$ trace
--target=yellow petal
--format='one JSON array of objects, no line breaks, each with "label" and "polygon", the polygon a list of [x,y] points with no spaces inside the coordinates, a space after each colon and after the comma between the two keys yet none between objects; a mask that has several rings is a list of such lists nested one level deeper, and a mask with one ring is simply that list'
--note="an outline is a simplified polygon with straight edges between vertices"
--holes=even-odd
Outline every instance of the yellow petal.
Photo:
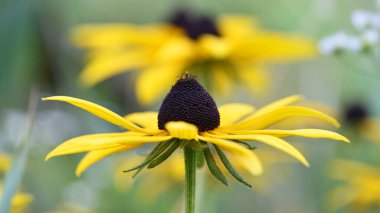
[{"label": "yellow petal", "polygon": [[163,64],[151,67],[145,70],[137,77],[136,84],[136,93],[139,102],[145,105],[150,105],[159,98],[165,93],[167,93],[178,77],[179,77],[183,70],[185,65],[181,62],[179,63],[173,62],[171,63]]},{"label": "yellow petal", "polygon": [[197,40],[198,48],[198,53],[201,58],[210,59],[222,60],[228,57],[230,53],[231,49],[231,45],[230,44],[227,40],[211,35],[203,35]]},{"label": "yellow petal", "polygon": [[244,37],[248,35],[251,35],[255,31],[258,26],[258,23],[253,18],[249,16],[239,15],[225,15],[219,18],[218,17],[217,23],[218,29],[221,33],[222,35],[227,37],[230,38],[237,38]]},{"label": "yellow petal", "polygon": [[33,196],[29,194],[25,193],[18,193],[13,197],[12,202],[12,206],[11,213],[15,213],[20,212],[18,213],[26,212],[26,209],[29,204],[33,201]]},{"label": "yellow petal", "polygon": [[170,136],[174,137],[175,138],[186,139],[190,140],[193,139],[197,140],[198,134],[198,129],[195,125],[191,124],[181,121],[173,121],[166,124],[165,125],[165,129],[169,132]]},{"label": "yellow petal", "polygon": [[125,46],[140,45],[148,46],[153,45],[160,42],[170,36],[172,31],[174,30],[172,26],[167,25],[163,25],[139,26],[127,24],[88,24],[75,28],[71,34],[71,41],[79,47],[93,49],[118,48]]},{"label": "yellow petal", "polygon": [[250,105],[246,104],[236,103],[232,103],[230,104],[226,104],[219,107],[218,108],[219,114],[220,112],[220,126],[222,126],[232,124],[239,120],[245,116],[253,112],[254,111],[254,107]]},{"label": "yellow petal", "polygon": [[[260,115],[265,114],[274,110],[288,105],[296,102],[302,99],[303,97],[299,95],[294,95],[292,96],[286,97],[269,104],[259,109],[255,112],[253,116],[256,117]],[[248,117],[247,119],[249,119]]]},{"label": "yellow petal", "polygon": [[[335,179],[347,181],[352,181],[354,182],[359,180],[363,178],[364,177],[377,179],[380,180],[380,169],[374,166],[373,166],[363,163],[350,160],[339,159],[335,159],[330,165],[329,172],[331,177]],[[355,170],[355,173],[351,172]]]},{"label": "yellow petal", "polygon": [[119,50],[115,50],[110,52],[106,52],[102,51],[101,54],[96,54],[96,56],[91,58],[84,68],[79,77],[80,83],[87,87],[90,87],[118,74],[129,71],[146,66],[151,62],[152,56],[150,52],[145,50],[137,50],[131,51]]},{"label": "yellow petal", "polygon": [[129,130],[139,132],[146,132],[146,131],[132,123],[122,117],[111,111],[99,105],[95,104],[91,102],[76,98],[65,96],[51,96],[53,97],[42,98],[42,100],[47,101],[45,100],[52,101],[61,101],[69,103],[82,109],[91,113],[96,116],[109,122],[116,125],[121,126]]},{"label": "yellow petal", "polygon": [[143,144],[135,144],[131,145],[123,145],[112,148],[100,150],[91,151],[85,155],[80,162],[77,167],[75,172],[77,176],[80,176],[82,172],[86,170],[89,167],[102,159],[110,155],[129,150],[136,148],[142,145]]},{"label": "yellow petal", "polygon": [[235,130],[248,129],[262,129],[279,122],[288,118],[300,116],[309,117],[314,117],[319,118],[328,122],[332,124],[337,127],[339,127],[339,123],[333,118],[325,114],[315,110],[309,108],[292,106],[284,106],[286,107],[279,108],[261,115],[257,116],[252,116],[236,124],[225,127],[222,129],[231,129]]},{"label": "yellow petal", "polygon": [[286,130],[273,130],[269,129],[267,130],[248,130],[244,131],[244,130],[240,131],[238,130],[234,131],[234,130],[230,131],[226,130],[227,131],[223,131],[231,134],[244,135],[258,134],[263,135],[272,135],[278,137],[283,137],[296,136],[312,138],[323,138],[337,140],[348,142],[350,141],[345,137],[337,133],[331,131],[318,129],[308,129]]},{"label": "yellow petal", "polygon": [[125,133],[108,133],[106,134],[99,134],[87,135],[74,138],[67,141],[57,147],[46,156],[46,160],[50,159],[51,157],[69,154],[105,149],[117,147],[121,145],[131,145],[143,143],[147,143],[165,141],[173,138],[169,136],[144,136]]},{"label": "yellow petal", "polygon": [[158,129],[158,113],[156,112],[152,112],[148,111],[150,112],[139,112],[126,115],[125,118],[126,119],[143,127],[149,129]]},{"label": "yellow petal", "polygon": [[203,135],[205,136],[198,136],[200,140],[201,140],[212,143],[228,151],[232,154],[233,154],[234,159],[238,162],[249,172],[253,175],[258,175],[262,174],[263,170],[261,162],[258,158],[254,153],[255,152],[251,151],[244,147],[236,143],[222,139],[216,138],[212,138],[207,135]]},{"label": "yellow petal", "polygon": [[240,39],[239,45],[235,49],[236,52],[234,53],[244,59],[251,59],[253,58],[257,61],[264,63],[270,63],[289,62],[297,60],[308,59],[313,57],[317,55],[317,51],[315,43],[309,39],[304,37],[289,35],[273,32],[264,31],[260,30],[249,36]]},{"label": "yellow petal", "polygon": [[9,155],[4,154],[0,153],[0,172],[4,172],[8,170],[11,164],[11,159]]},{"label": "yellow petal", "polygon": [[306,166],[309,166],[309,164],[301,152],[297,150],[297,149],[287,142],[279,138],[273,136],[267,135],[217,135],[213,135],[206,133],[208,136],[213,137],[227,139],[248,140],[262,142],[266,144],[274,147],[292,156]]}]

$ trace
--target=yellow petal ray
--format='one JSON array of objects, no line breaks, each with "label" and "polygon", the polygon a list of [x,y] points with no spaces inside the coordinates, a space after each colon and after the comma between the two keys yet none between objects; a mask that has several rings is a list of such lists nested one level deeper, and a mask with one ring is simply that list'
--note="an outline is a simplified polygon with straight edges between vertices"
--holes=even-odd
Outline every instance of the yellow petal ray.
[{"label": "yellow petal ray", "polygon": [[174,29],[172,26],[166,25],[139,26],[135,25],[127,24],[89,24],[83,25],[74,29],[71,34],[71,40],[75,45],[79,47],[91,49],[120,48],[121,46],[140,45],[151,45],[159,42],[169,36]]},{"label": "yellow petal ray", "polygon": [[195,125],[181,121],[171,121],[173,122],[168,122],[165,126],[166,129],[172,137],[177,138],[190,140],[192,139],[197,140],[198,134],[198,129]]},{"label": "yellow petal ray", "polygon": [[232,154],[235,160],[240,163],[242,167],[243,167],[249,172],[253,175],[258,176],[256,175],[261,175],[263,171],[263,168],[261,162],[257,156],[255,155],[253,151],[251,151],[244,147],[234,142],[218,138],[212,138],[207,135],[203,135],[205,136],[198,136],[200,140],[201,140],[212,143],[219,146]]},{"label": "yellow petal ray", "polygon": [[11,157],[9,155],[0,153],[0,172],[5,172],[10,168],[11,162]]},{"label": "yellow petal ray", "polygon": [[220,60],[228,58],[229,55],[231,50],[231,44],[225,39],[216,36],[210,35],[203,35],[197,40],[199,57],[203,58]]},{"label": "yellow petal ray", "polygon": [[139,101],[141,103],[144,105],[150,105],[164,94],[164,92],[168,92],[171,86],[181,74],[185,65],[184,62],[171,62],[173,63],[168,63],[152,66],[145,70],[137,77],[136,84],[136,94]]},{"label": "yellow petal ray", "polygon": [[82,173],[84,171],[89,167],[97,162],[110,155],[129,150],[136,148],[142,145],[143,144],[135,144],[131,145],[123,145],[107,149],[106,149],[91,151],[84,156],[81,160],[77,167],[75,172],[76,176],[80,176]]},{"label": "yellow petal ray", "polygon": [[63,143],[57,147],[46,156],[45,161],[53,157],[63,155],[71,154],[90,151],[97,150],[106,149],[116,147],[122,145],[131,145],[143,143],[148,143],[165,141],[173,138],[169,136],[149,136],[133,135],[125,133],[109,133],[105,134],[99,134],[87,135],[74,138],[67,141]]},{"label": "yellow petal ray", "polygon": [[254,107],[250,105],[246,104],[236,103],[232,103],[230,104],[226,104],[219,107],[218,106],[218,110],[220,114],[220,126],[229,125],[234,123],[242,118],[247,115],[253,112],[254,111]]},{"label": "yellow petal ray", "polygon": [[89,61],[84,68],[79,77],[80,83],[87,87],[91,87],[109,78],[119,74],[123,72],[131,71],[134,69],[142,67],[147,65],[151,62],[152,58],[150,52],[145,50],[123,51],[117,50],[119,51],[106,52],[102,52],[102,54],[98,54]]},{"label": "yellow petal ray", "polygon": [[296,136],[312,138],[323,138],[342,141],[346,142],[350,142],[347,138],[337,133],[331,131],[318,129],[308,129],[286,130],[276,130],[268,129],[266,130],[240,130],[242,131],[236,130],[224,130],[226,131],[221,130],[221,131],[232,134],[241,135],[249,135],[253,134],[268,135],[272,135],[278,137],[283,137]]},{"label": "yellow petal ray", "polygon": [[[302,99],[304,97],[299,95],[298,95],[294,95],[292,96],[286,97],[269,104],[257,110],[252,116],[256,117],[270,112],[274,110],[288,105],[296,102]],[[248,117],[247,119],[249,119]]]},{"label": "yellow petal ray", "polygon": [[302,37],[283,34],[279,33],[271,32],[260,30],[248,37],[242,38],[235,49],[235,54],[240,56],[245,59],[251,59],[253,58],[258,61],[265,63],[270,63],[289,62],[297,60],[305,59],[309,59],[317,55],[317,49],[315,43],[309,39]]},{"label": "yellow petal ray", "polygon": [[227,37],[228,38],[237,38],[245,37],[248,35],[252,35],[255,31],[258,26],[258,24],[256,20],[249,16],[239,15],[223,15],[222,17],[218,18],[217,23],[218,29],[221,33],[222,35]]},{"label": "yellow petal ray", "polygon": [[94,115],[111,123],[116,125],[121,126],[129,130],[138,132],[147,133],[147,131],[130,122],[122,117],[102,106],[95,104],[91,102],[76,98],[65,96],[51,96],[53,97],[42,98],[42,100],[47,101],[60,101],[69,103],[82,109]]},{"label": "yellow petal ray", "polygon": [[145,128],[150,129],[158,129],[158,112],[148,111],[146,112],[138,112],[129,114],[124,117],[124,118]]},{"label": "yellow petal ray", "polygon": [[[364,177],[371,178],[369,177],[373,177],[376,179],[380,180],[380,170],[375,166],[370,165],[363,163],[355,161],[342,159],[335,159],[330,165],[329,172],[331,177],[335,179],[340,180],[352,182],[356,182]],[[355,173],[351,172],[355,170]]]},{"label": "yellow petal ray", "polygon": [[208,136],[217,138],[228,139],[246,140],[262,142],[266,144],[274,147],[292,156],[303,164],[308,167],[310,165],[309,164],[301,152],[287,142],[279,138],[273,136],[267,135],[218,135],[214,135],[206,133]]},{"label": "yellow petal ray", "polygon": [[299,116],[306,117],[314,117],[319,118],[328,122],[332,124],[336,127],[340,126],[338,122],[333,118],[325,114],[315,110],[309,108],[294,106],[285,106],[266,113],[261,115],[252,117],[244,120],[236,124],[224,127],[222,129],[230,129],[234,130],[245,129],[262,129],[274,124],[291,117],[295,117]]}]

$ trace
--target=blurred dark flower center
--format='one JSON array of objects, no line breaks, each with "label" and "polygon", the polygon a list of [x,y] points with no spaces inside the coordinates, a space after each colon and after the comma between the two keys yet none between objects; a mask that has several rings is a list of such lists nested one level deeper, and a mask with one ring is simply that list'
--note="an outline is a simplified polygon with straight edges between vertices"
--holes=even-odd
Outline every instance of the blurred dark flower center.
[{"label": "blurred dark flower center", "polygon": [[198,15],[194,15],[184,11],[179,11],[170,19],[170,23],[171,23],[183,29],[190,38],[194,40],[198,39],[201,35],[208,34],[214,35],[216,36],[220,36],[220,34],[216,27],[214,22],[210,17],[206,16]]},{"label": "blurred dark flower center", "polygon": [[353,104],[347,107],[345,111],[345,118],[348,123],[352,125],[356,125],[360,123],[366,119],[369,115],[368,111],[364,105],[363,104],[355,103],[357,104]]},{"label": "blurred dark flower center", "polygon": [[212,97],[208,93],[197,81],[194,77],[189,77],[187,74],[180,78],[173,86],[161,105],[158,116],[158,125],[159,129],[164,129],[167,122],[174,121],[184,121],[196,125],[199,131],[201,132],[214,129],[218,127],[220,123],[220,116],[216,105]]}]

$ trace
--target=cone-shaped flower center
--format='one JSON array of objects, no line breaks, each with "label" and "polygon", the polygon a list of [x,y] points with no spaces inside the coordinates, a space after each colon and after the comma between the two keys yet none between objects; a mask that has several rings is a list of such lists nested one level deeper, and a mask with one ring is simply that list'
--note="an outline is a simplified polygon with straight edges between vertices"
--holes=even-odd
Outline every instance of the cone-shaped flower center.
[{"label": "cone-shaped flower center", "polygon": [[353,125],[359,124],[361,122],[368,117],[368,112],[366,108],[361,104],[357,103],[347,107],[345,114],[345,118],[347,122]]},{"label": "cone-shaped flower center", "polygon": [[165,98],[160,108],[158,116],[158,125],[159,129],[164,129],[166,123],[172,121],[182,121],[196,125],[199,131],[201,132],[214,129],[220,125],[220,116],[216,105],[213,99],[203,87],[199,84],[195,78],[186,75],[178,80]]},{"label": "cone-shaped flower center", "polygon": [[205,34],[210,34],[218,36],[220,35],[213,21],[210,17],[197,15],[198,16],[195,16],[184,11],[179,11],[170,19],[170,23],[171,23],[183,29],[190,38],[194,40]]}]

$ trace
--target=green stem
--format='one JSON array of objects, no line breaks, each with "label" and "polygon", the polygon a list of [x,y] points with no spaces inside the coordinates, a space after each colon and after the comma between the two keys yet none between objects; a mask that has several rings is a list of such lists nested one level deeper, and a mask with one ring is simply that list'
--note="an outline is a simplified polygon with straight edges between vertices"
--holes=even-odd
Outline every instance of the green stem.
[{"label": "green stem", "polygon": [[186,192],[185,197],[186,213],[194,213],[195,211],[195,199],[196,179],[196,168],[197,164],[196,151],[192,149],[193,148],[189,146],[185,146],[184,149],[185,166],[186,180]]}]

